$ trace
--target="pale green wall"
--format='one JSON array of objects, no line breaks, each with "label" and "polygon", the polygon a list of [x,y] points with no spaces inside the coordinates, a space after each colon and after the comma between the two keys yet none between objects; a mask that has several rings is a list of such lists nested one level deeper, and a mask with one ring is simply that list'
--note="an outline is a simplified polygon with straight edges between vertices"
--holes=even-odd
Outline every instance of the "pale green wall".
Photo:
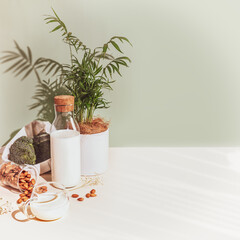
[{"label": "pale green wall", "polygon": [[[68,50],[61,41],[57,34],[49,34],[49,27],[44,24],[42,15],[51,13],[50,7],[53,6],[69,28],[92,48],[105,42],[113,35],[125,35],[133,42],[134,48],[124,47],[125,53],[131,57],[133,62],[130,68],[123,71],[123,76],[114,86],[115,91],[109,94],[109,98],[112,102],[111,109],[100,112],[111,120],[111,146],[223,146],[238,145],[240,141],[240,66],[240,1],[228,0],[92,0],[57,0],[53,1],[41,0],[0,0],[0,50],[13,49],[12,39],[16,39],[22,46],[30,45],[36,58],[42,56],[56,59],[64,63],[68,58]],[[6,66],[0,66],[0,145],[5,142],[12,131],[35,119],[35,112],[28,110],[36,81],[33,75],[26,80],[21,82],[10,74],[2,74]]]}]

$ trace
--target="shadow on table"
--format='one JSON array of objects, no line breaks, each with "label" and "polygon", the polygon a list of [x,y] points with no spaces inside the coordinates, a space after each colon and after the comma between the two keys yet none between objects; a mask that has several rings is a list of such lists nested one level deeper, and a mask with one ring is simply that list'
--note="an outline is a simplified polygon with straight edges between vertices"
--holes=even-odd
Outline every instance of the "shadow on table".
[{"label": "shadow on table", "polygon": [[6,185],[2,184],[0,184],[0,186],[8,190],[13,193],[19,194],[19,191],[16,189]]},{"label": "shadow on table", "polygon": [[[27,218],[25,214],[24,213],[23,207],[22,205],[18,207],[20,208],[18,209],[14,211],[13,211],[11,215],[13,219],[19,222],[26,222],[34,220],[35,221],[44,222],[48,222],[57,221],[55,220],[41,220],[35,217],[31,218]],[[30,208],[28,208],[28,214],[32,214]]]},{"label": "shadow on table", "polygon": [[[108,173],[109,182],[107,182],[108,189],[111,189],[112,196],[121,193],[121,209],[110,203],[108,208],[112,206],[111,211],[115,220],[119,222],[118,226],[127,229],[129,224],[132,225],[131,229],[142,233],[149,232],[157,234],[161,231],[161,234],[168,236],[175,234],[182,239],[188,239],[196,233],[199,235],[193,239],[208,239],[211,234],[213,238],[225,235],[225,239],[229,239],[229,236],[235,236],[238,240],[240,236],[239,226],[240,224],[240,175],[237,166],[240,171],[240,151],[225,150],[197,149],[159,149],[157,148],[150,151],[142,150],[134,150],[121,155],[121,159],[134,159],[123,164],[120,162],[115,162],[112,166],[113,171]],[[105,215],[109,212],[101,207],[99,214]],[[125,209],[126,219],[122,215],[122,209]]]},{"label": "shadow on table", "polygon": [[[19,222],[27,222],[30,220],[28,218],[22,219],[21,220],[21,216],[23,216],[23,212],[22,211],[18,209],[18,210],[13,211],[11,215],[13,218],[15,220]],[[18,214],[20,214],[20,218],[18,218]]]}]

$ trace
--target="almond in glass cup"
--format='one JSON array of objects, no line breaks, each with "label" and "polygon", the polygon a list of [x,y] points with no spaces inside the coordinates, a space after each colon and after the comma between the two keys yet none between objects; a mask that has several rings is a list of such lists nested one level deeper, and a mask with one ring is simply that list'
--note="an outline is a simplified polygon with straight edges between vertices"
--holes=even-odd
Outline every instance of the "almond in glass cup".
[{"label": "almond in glass cup", "polygon": [[42,183],[36,185],[33,191],[32,198],[27,201],[23,204],[23,211],[27,218],[31,219],[34,218],[45,221],[51,221],[59,219],[66,215],[67,211],[68,211],[70,202],[69,201],[69,197],[64,185],[56,182],[48,182]]},{"label": "almond in glass cup", "polygon": [[21,192],[25,192],[26,190],[30,193],[32,193],[34,186],[37,181],[39,174],[37,170],[34,166],[26,165],[20,165],[10,161],[4,161],[0,166],[0,182],[2,185],[9,186],[18,190]]}]

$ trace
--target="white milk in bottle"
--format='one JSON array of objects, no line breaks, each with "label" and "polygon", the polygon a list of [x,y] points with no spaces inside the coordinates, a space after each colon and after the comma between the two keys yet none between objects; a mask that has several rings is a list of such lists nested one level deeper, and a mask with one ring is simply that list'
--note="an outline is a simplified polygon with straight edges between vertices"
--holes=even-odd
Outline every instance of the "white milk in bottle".
[{"label": "white milk in bottle", "polygon": [[55,107],[55,112],[56,116],[51,128],[51,132],[50,136],[51,142],[51,163],[52,181],[57,182],[62,184],[67,188],[75,186],[79,184],[81,175],[80,136],[79,127],[73,116],[74,102],[74,96],[62,95],[54,97]]}]

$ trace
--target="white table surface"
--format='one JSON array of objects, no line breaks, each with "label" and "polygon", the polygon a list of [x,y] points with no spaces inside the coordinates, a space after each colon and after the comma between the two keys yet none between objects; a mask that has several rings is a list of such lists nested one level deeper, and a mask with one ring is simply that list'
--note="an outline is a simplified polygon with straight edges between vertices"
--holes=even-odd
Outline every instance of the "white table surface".
[{"label": "white table surface", "polygon": [[[225,240],[240,239],[240,149],[236,148],[110,148],[110,164],[108,172],[104,176],[104,185],[94,187],[97,191],[97,198],[85,199],[82,203],[70,198],[70,208],[67,216],[59,220],[50,222],[43,222],[35,220],[24,221],[24,216],[19,213],[14,218],[9,214],[0,216],[0,239],[34,239],[38,240],[56,239],[119,240],[145,239],[170,240],[187,239],[196,240]],[[12,201],[16,201],[19,196],[0,186],[0,195]],[[73,192],[82,196],[93,187],[86,187]],[[16,218],[21,220],[17,222]]]}]

